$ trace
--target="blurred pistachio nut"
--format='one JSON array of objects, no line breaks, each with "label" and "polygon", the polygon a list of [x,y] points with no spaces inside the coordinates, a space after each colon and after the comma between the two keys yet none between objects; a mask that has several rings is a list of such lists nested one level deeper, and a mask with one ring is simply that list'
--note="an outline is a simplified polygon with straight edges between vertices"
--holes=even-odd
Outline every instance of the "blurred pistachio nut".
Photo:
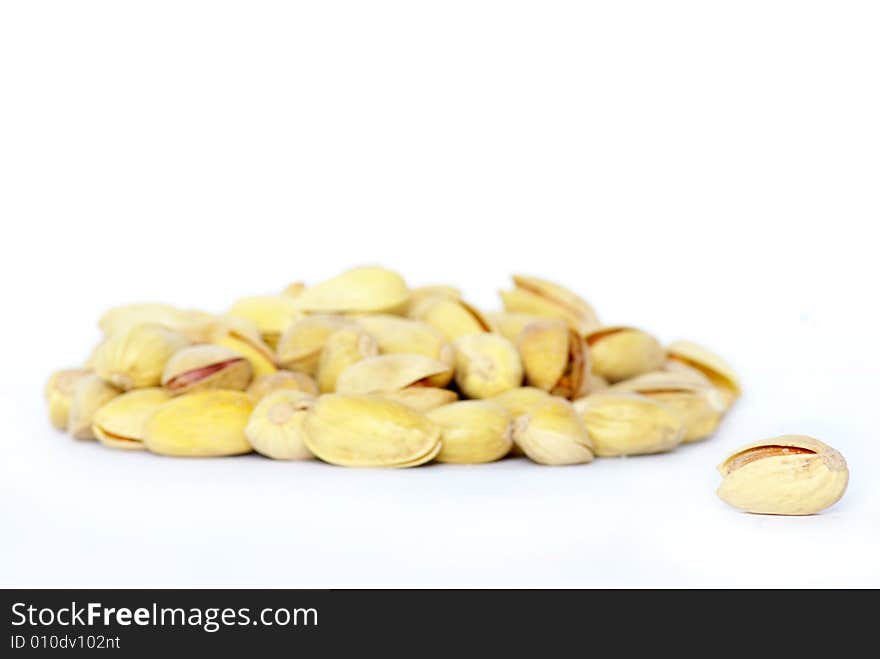
[{"label": "blurred pistachio nut", "polygon": [[456,401],[458,397],[457,393],[448,389],[439,388],[431,386],[422,386],[416,385],[403,388],[397,391],[382,393],[382,397],[405,404],[418,411],[425,412]]},{"label": "blurred pistachio nut", "polygon": [[211,330],[208,343],[228,348],[246,358],[250,363],[255,376],[274,373],[277,369],[274,353],[270,347],[264,342],[260,333],[254,323],[243,318],[226,316],[217,320]]},{"label": "blurred pistachio nut", "polygon": [[284,370],[280,370],[273,373],[257,376],[246,390],[255,400],[259,400],[273,391],[282,390],[299,391],[316,396],[319,392],[316,381],[311,377],[303,373]]},{"label": "blurred pistachio nut", "polygon": [[395,392],[410,386],[430,386],[431,378],[437,375],[451,372],[451,367],[446,363],[422,355],[412,354],[387,354],[366,358],[346,368],[339,376],[336,382],[336,392],[346,394],[363,394]]},{"label": "blurred pistachio nut", "polygon": [[735,372],[726,362],[709,350],[695,343],[687,341],[675,341],[667,347],[669,362],[678,363],[696,369],[704,375],[717,387],[724,392],[728,408],[741,394],[741,388],[738,376]]},{"label": "blurred pistachio nut", "polygon": [[437,462],[464,464],[475,464],[495,461],[505,456],[511,450],[512,442],[511,414],[503,407],[490,401],[460,401],[438,407],[426,413],[427,418],[441,428],[442,447],[436,457]]},{"label": "blurred pistachio nut", "polygon": [[567,399],[574,399],[586,395],[590,383],[589,376],[590,370],[589,355],[585,341],[562,320],[547,319],[531,323],[522,330],[517,341],[517,345],[525,374],[526,383]]},{"label": "blurred pistachio nut", "polygon": [[182,309],[167,304],[155,303],[136,303],[112,308],[103,314],[99,320],[99,326],[106,337],[126,330],[137,325],[148,324],[156,324],[184,334],[190,341],[196,341],[202,338],[205,330],[213,319],[212,315],[198,310]]},{"label": "blurred pistachio nut", "polygon": [[440,331],[449,341],[453,341],[459,337],[472,334],[492,331],[491,327],[482,313],[476,308],[462,300],[441,296],[434,296],[425,298],[411,308],[408,316],[413,319],[423,321]]},{"label": "blurred pistachio nut", "polygon": [[519,355],[514,345],[502,336],[490,333],[463,335],[454,341],[456,358],[455,365],[455,381],[461,391],[469,398],[488,398],[522,385],[523,371]]},{"label": "blurred pistachio nut", "polygon": [[303,311],[311,313],[355,313],[359,312],[378,313],[401,313],[405,308],[409,299],[409,290],[403,278],[395,272],[379,267],[370,266],[355,268],[305,289],[295,299],[296,306]]},{"label": "blurred pistachio nut", "polygon": [[797,435],[787,435],[747,445],[728,457],[718,468],[723,478],[717,494],[727,503],[742,510],[753,513],[784,515],[808,515],[820,512],[840,500],[846,490],[849,475],[846,461],[839,452],[820,441],[810,437]]},{"label": "blurred pistachio nut", "polygon": [[321,352],[316,379],[321,393],[335,392],[338,377],[349,367],[366,358],[375,356],[379,353],[375,340],[363,330],[354,328],[339,330],[330,336]]},{"label": "blurred pistachio nut", "polygon": [[267,457],[279,460],[306,460],[314,457],[305,444],[303,424],[307,412],[314,403],[315,399],[313,395],[299,391],[280,389],[265,395],[255,407],[245,428],[245,435],[255,451]]},{"label": "blurred pistachio nut", "polygon": [[143,442],[146,432],[146,424],[158,408],[172,397],[164,388],[151,387],[127,392],[115,397],[98,409],[93,416],[92,430],[99,442],[105,446],[127,450],[139,450],[144,448]]},{"label": "blurred pistachio nut", "polygon": [[244,433],[254,406],[253,399],[246,392],[221,390],[206,390],[175,397],[160,406],[147,422],[144,443],[147,450],[161,455],[187,457],[204,457],[238,455],[251,452],[252,448]]},{"label": "blurred pistachio nut", "polygon": [[90,374],[78,379],[73,388],[68,415],[67,432],[77,439],[87,440],[96,438],[92,430],[93,418],[98,409],[120,394],[120,391],[95,374]]},{"label": "blurred pistachio nut", "polygon": [[644,373],[660,369],[666,358],[664,349],[654,337],[638,329],[620,326],[609,326],[589,332],[586,337],[592,364],[592,372],[613,383],[635,377]]},{"label": "blurred pistachio nut", "polygon": [[493,331],[500,334],[515,344],[516,344],[523,329],[528,325],[537,321],[545,320],[546,318],[538,315],[516,312],[489,312],[484,314],[485,317]]},{"label": "blurred pistachio nut", "polygon": [[97,348],[94,357],[94,370],[105,381],[122,390],[155,386],[161,383],[162,373],[166,363],[175,352],[189,345],[189,341],[181,334],[158,324],[143,324],[124,329],[110,336]]},{"label": "blurred pistachio nut", "polygon": [[178,351],[168,360],[163,371],[162,384],[171,394],[178,394],[200,390],[213,389],[245,390],[252,379],[253,369],[250,362],[243,356],[228,348],[216,345],[205,344],[188,347]]},{"label": "blurred pistachio nut", "polygon": [[412,308],[423,300],[430,297],[446,297],[452,299],[458,300],[462,299],[462,293],[458,288],[447,285],[426,285],[428,286],[417,287],[410,290],[410,297],[408,302],[406,315],[408,315]]},{"label": "blurred pistachio nut", "polygon": [[513,417],[517,417],[527,412],[532,407],[551,399],[551,395],[545,390],[530,386],[519,387],[505,391],[490,398],[490,400],[505,407]]},{"label": "blurred pistachio nut", "polygon": [[76,384],[84,378],[93,373],[87,369],[65,369],[54,372],[47,381],[44,390],[44,394],[48,409],[50,422],[55,428],[63,430],[67,428],[69,412],[74,391]]},{"label": "blurred pistachio nut", "polygon": [[658,453],[671,450],[681,443],[684,433],[684,424],[679,415],[664,405],[648,397],[633,393],[605,391],[574,401],[574,408],[583,420],[593,444],[595,456],[606,457]]},{"label": "blurred pistachio nut", "polygon": [[307,316],[293,322],[281,336],[277,347],[278,361],[284,368],[305,373],[313,377],[317,375],[319,363],[322,351],[330,336],[342,329],[358,327],[355,322],[340,315],[324,314],[316,314]]},{"label": "blurred pistachio nut", "polygon": [[377,396],[350,396],[338,394],[329,394],[320,397],[306,416],[304,423],[306,445],[319,459],[332,464],[353,467],[401,467],[416,466],[432,460],[441,449],[440,429],[421,413],[404,404]]},{"label": "blurred pistachio nut", "polygon": [[294,298],[284,295],[265,295],[241,298],[234,303],[227,312],[228,316],[242,318],[251,322],[256,326],[263,340],[270,348],[275,349],[281,335],[293,321],[299,318],[303,315],[296,305]]},{"label": "blurred pistachio nut", "polygon": [[592,462],[594,455],[589,434],[583,422],[569,402],[557,397],[552,397],[547,400],[531,407],[528,411],[515,419],[513,437],[516,444],[533,462],[548,465],[561,465],[582,464]]},{"label": "blurred pistachio nut", "polygon": [[583,335],[600,325],[595,312],[588,303],[568,289],[557,284],[535,277],[523,275],[513,275],[514,289],[500,292],[505,310],[509,312],[524,313],[545,317],[565,320],[573,330]]}]

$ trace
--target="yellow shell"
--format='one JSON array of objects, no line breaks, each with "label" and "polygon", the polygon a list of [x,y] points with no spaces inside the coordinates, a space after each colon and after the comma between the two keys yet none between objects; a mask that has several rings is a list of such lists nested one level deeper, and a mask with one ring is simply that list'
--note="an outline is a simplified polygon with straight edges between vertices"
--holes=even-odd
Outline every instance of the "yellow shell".
[{"label": "yellow shell", "polygon": [[253,369],[250,363],[245,357],[226,347],[206,344],[188,347],[178,351],[168,360],[163,371],[162,384],[169,392],[176,394],[211,389],[244,390],[251,381]]},{"label": "yellow shell", "polygon": [[160,384],[163,370],[168,359],[178,350],[189,345],[189,341],[181,334],[156,324],[145,324],[126,328],[112,335],[97,348],[93,362],[95,372],[107,382],[123,390],[155,386]]},{"label": "yellow shell", "polygon": [[567,399],[574,399],[584,396],[588,392],[590,368],[589,353],[585,342],[581,336],[569,328],[563,320],[548,319],[534,322],[524,327],[519,336],[517,345],[522,361],[526,383]]},{"label": "yellow shell", "polygon": [[546,465],[569,465],[590,463],[593,459],[593,446],[588,432],[583,422],[569,402],[556,396],[531,407],[526,413],[518,417],[514,423],[513,436],[518,447],[534,462]]},{"label": "yellow shell", "polygon": [[331,335],[342,329],[348,329],[357,327],[355,322],[342,316],[327,314],[316,314],[294,321],[282,335],[277,346],[278,361],[285,368],[307,374],[314,377],[317,373],[321,354],[324,347]]},{"label": "yellow shell", "polygon": [[407,354],[422,355],[445,363],[450,367],[431,377],[429,383],[433,386],[444,387],[452,380],[452,368],[454,361],[454,352],[443,334],[429,324],[418,321],[385,314],[373,314],[357,318],[357,322],[375,339],[381,354]]},{"label": "yellow shell", "polygon": [[523,329],[528,325],[537,321],[545,320],[545,317],[532,314],[517,312],[487,312],[484,315],[493,331],[500,334],[515,344],[516,344]]},{"label": "yellow shell", "polygon": [[409,299],[409,291],[405,282],[399,274],[380,267],[371,266],[352,269],[304,290],[294,300],[299,309],[312,313],[345,313],[349,312],[396,313],[404,309]]},{"label": "yellow shell", "polygon": [[418,303],[412,306],[408,314],[410,318],[424,322],[441,332],[449,341],[453,341],[458,337],[476,333],[490,332],[491,328],[490,324],[479,310],[462,300],[441,296],[431,296],[423,299]]},{"label": "yellow shell", "polygon": [[307,412],[313,404],[315,399],[312,395],[298,391],[280,389],[267,394],[254,409],[245,430],[245,434],[252,447],[259,453],[267,457],[280,460],[305,460],[314,457],[305,443],[303,424]]},{"label": "yellow shell", "polygon": [[252,452],[252,448],[244,432],[254,405],[252,398],[243,391],[208,390],[174,397],[159,407],[147,423],[144,444],[147,449],[157,454],[186,457],[202,457],[236,455]]},{"label": "yellow shell", "polygon": [[302,317],[302,313],[296,305],[295,298],[285,295],[266,295],[241,298],[232,305],[226,315],[245,319],[255,324],[264,342],[274,350],[281,335],[294,320]]},{"label": "yellow shell", "polygon": [[96,439],[92,427],[93,418],[96,411],[111,400],[120,394],[119,390],[107,383],[97,375],[91,374],[78,379],[73,388],[68,417],[67,432],[77,439]]},{"label": "yellow shell", "polygon": [[638,329],[621,326],[608,326],[591,332],[586,335],[592,366],[592,372],[611,382],[616,382],[632,378],[661,368],[666,358],[664,349],[654,337]]},{"label": "yellow shell", "polygon": [[455,380],[460,390],[470,398],[488,398],[522,385],[523,371],[518,352],[512,343],[500,335],[488,333],[461,336],[454,343],[456,357],[455,366]]},{"label": "yellow shell", "polygon": [[438,407],[426,413],[427,418],[441,428],[442,448],[435,458],[439,462],[465,464],[475,464],[495,461],[503,457],[511,450],[512,442],[511,416],[507,410],[498,404],[488,401],[460,401]]},{"label": "yellow shell", "polygon": [[696,369],[709,379],[714,385],[726,393],[726,399],[728,408],[741,394],[741,386],[737,374],[725,361],[704,347],[688,341],[676,341],[669,345],[667,349],[669,360]]},{"label": "yellow shell", "polygon": [[426,412],[436,408],[456,401],[459,397],[455,391],[430,386],[409,386],[394,392],[387,392],[380,395],[384,398],[402,403],[420,412]]},{"label": "yellow shell", "polygon": [[157,324],[181,333],[194,341],[199,340],[204,330],[213,319],[212,315],[202,311],[178,308],[171,305],[158,303],[137,303],[112,308],[103,314],[99,321],[99,326],[106,337],[142,324]]},{"label": "yellow shell", "polygon": [[273,391],[280,390],[300,391],[308,394],[315,395],[319,393],[317,384],[314,379],[304,373],[282,370],[273,373],[257,376],[246,391],[258,401]]},{"label": "yellow shell", "polygon": [[246,319],[226,316],[218,319],[211,330],[208,343],[228,348],[246,358],[250,362],[254,376],[267,375],[277,371],[274,354],[271,349],[263,340],[256,326]]},{"label": "yellow shell", "polygon": [[352,365],[368,357],[376,356],[378,352],[375,340],[370,335],[359,329],[342,329],[331,335],[322,349],[318,367],[317,380],[319,390],[323,393],[329,393],[335,391],[337,380],[341,374]]},{"label": "yellow shell", "polygon": [[115,397],[96,411],[93,418],[92,429],[99,442],[108,447],[132,450],[142,449],[147,423],[155,411],[170,398],[170,394],[162,388],[155,387],[130,391]]},{"label": "yellow shell", "polygon": [[492,397],[490,400],[499,404],[506,408],[515,417],[525,414],[531,407],[549,400],[551,396],[544,390],[529,386],[525,386],[508,390]]},{"label": "yellow shell", "polygon": [[583,335],[599,325],[595,312],[588,303],[567,288],[539,278],[525,275],[513,275],[514,290],[500,292],[506,312],[526,313],[551,318],[558,318],[566,321],[573,330]]},{"label": "yellow shell", "polygon": [[461,292],[457,287],[446,285],[429,285],[411,289],[409,302],[407,306],[407,316],[412,308],[423,300],[429,297],[446,297],[459,300],[463,297]]},{"label": "yellow shell", "polygon": [[290,284],[283,289],[282,294],[283,295],[293,298],[299,297],[306,289],[307,287],[305,283],[300,281],[295,281]]},{"label": "yellow shell", "polygon": [[417,354],[389,354],[366,358],[346,368],[337,379],[335,389],[338,393],[353,394],[390,393],[417,384],[427,384],[434,375],[452,372],[450,366],[446,363]]},{"label": "yellow shell", "polygon": [[93,373],[87,369],[65,369],[54,372],[50,377],[44,389],[44,394],[48,407],[50,422],[56,428],[63,430],[67,427],[70,407],[74,389],[79,381]]}]

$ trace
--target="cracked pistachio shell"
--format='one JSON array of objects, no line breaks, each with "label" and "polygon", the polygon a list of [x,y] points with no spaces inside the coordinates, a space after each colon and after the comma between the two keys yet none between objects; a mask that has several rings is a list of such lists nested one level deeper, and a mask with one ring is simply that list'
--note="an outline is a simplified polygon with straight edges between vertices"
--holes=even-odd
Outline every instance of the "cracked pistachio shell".
[{"label": "cracked pistachio shell", "polygon": [[523,373],[520,357],[514,345],[502,336],[489,333],[463,335],[454,342],[456,359],[455,366],[455,380],[460,390],[469,398],[489,398],[508,390],[520,387],[522,383]]},{"label": "cracked pistachio shell", "polygon": [[317,375],[321,353],[330,336],[342,329],[358,327],[355,322],[343,316],[327,314],[315,314],[294,321],[281,336],[277,347],[278,361],[284,368],[305,373],[313,377]]},{"label": "cracked pistachio shell", "polygon": [[494,332],[500,334],[515,344],[516,344],[523,329],[528,325],[534,322],[543,320],[546,318],[539,315],[516,312],[488,312],[483,314]]},{"label": "cracked pistachio shell", "polygon": [[635,377],[644,373],[659,370],[666,360],[665,350],[654,337],[638,329],[620,326],[608,326],[591,332],[586,335],[592,366],[592,372],[613,383]]},{"label": "cracked pistachio shell", "polygon": [[203,337],[204,331],[213,320],[213,315],[202,311],[178,308],[171,305],[158,303],[138,303],[111,308],[99,318],[99,326],[106,337],[128,329],[137,325],[148,324],[160,325],[168,329],[180,332],[193,341],[199,340]]},{"label": "cracked pistachio shell", "polygon": [[163,371],[162,384],[170,393],[177,394],[208,389],[245,390],[250,382],[253,374],[253,368],[246,358],[232,350],[222,346],[205,344],[188,347],[178,351],[168,360]]},{"label": "cracked pistachio shell", "polygon": [[54,372],[47,381],[44,390],[44,394],[48,408],[50,422],[56,428],[62,430],[67,429],[69,412],[74,390],[78,382],[93,373],[88,369],[65,369]]},{"label": "cracked pistachio shell", "polygon": [[376,341],[381,354],[409,354],[420,355],[446,363],[449,368],[436,374],[430,378],[429,384],[433,386],[445,387],[452,380],[452,367],[454,363],[454,351],[444,335],[438,330],[426,323],[397,316],[381,314],[363,316],[355,319]]},{"label": "cracked pistachio shell", "polygon": [[664,405],[648,397],[633,393],[605,391],[574,401],[574,408],[583,420],[592,441],[595,455],[602,457],[659,453],[671,450],[681,443],[685,427],[679,415]]},{"label": "cracked pistachio shell", "polygon": [[458,397],[456,392],[446,389],[429,386],[409,386],[394,392],[387,392],[380,395],[384,398],[402,403],[420,412],[426,412],[436,408],[456,401]]},{"label": "cracked pistachio shell", "polygon": [[270,374],[276,372],[277,367],[272,349],[264,342],[258,329],[251,321],[241,318],[227,316],[217,320],[212,328],[208,342],[213,345],[225,347],[242,356],[249,361],[255,376]]},{"label": "cracked pistachio shell", "polygon": [[299,318],[303,315],[296,305],[294,298],[284,295],[266,295],[241,298],[233,304],[227,312],[229,316],[243,318],[253,323],[257,328],[263,340],[270,348],[275,349],[281,335],[293,321]]},{"label": "cracked pistachio shell", "polygon": [[280,370],[274,373],[257,376],[249,386],[247,392],[258,401],[268,394],[274,391],[281,390],[298,391],[316,396],[319,392],[316,381],[311,377],[303,373],[284,370]]},{"label": "cracked pistachio shell", "polygon": [[147,423],[157,409],[172,396],[162,388],[152,387],[127,392],[115,397],[96,411],[93,418],[92,430],[99,442],[108,447],[131,450],[144,449],[143,443]]},{"label": "cracked pistachio shell", "polygon": [[512,446],[511,414],[503,407],[490,401],[460,401],[436,408],[427,413],[427,418],[441,429],[441,449],[436,458],[437,462],[464,464],[474,464],[491,462],[506,456]]},{"label": "cracked pistachio shell", "polygon": [[252,448],[244,433],[254,406],[253,400],[245,391],[207,390],[174,397],[159,407],[147,422],[144,444],[149,451],[162,455],[186,457],[205,457],[235,455],[252,452]]},{"label": "cracked pistachio shell", "polygon": [[159,385],[165,365],[170,357],[179,350],[189,345],[188,339],[179,333],[157,324],[145,324],[133,326],[115,333],[105,340],[96,350],[93,361],[95,372],[106,381],[120,389],[127,390]]},{"label": "cracked pistachio shell", "polygon": [[838,451],[820,441],[810,437],[797,435],[787,435],[747,445],[728,457],[719,467],[723,480],[718,492],[719,497],[732,506],[751,513],[786,515],[807,515],[817,513],[833,505],[844,495],[848,482],[848,469],[844,458]]},{"label": "cracked pistachio shell", "polygon": [[299,297],[306,289],[307,287],[305,283],[300,281],[295,281],[290,284],[283,289],[282,295],[293,298]]},{"label": "cracked pistachio shell", "polygon": [[567,399],[575,399],[586,395],[590,383],[589,376],[590,371],[589,356],[586,344],[580,335],[570,329],[564,321],[551,319],[537,321],[528,325],[521,331],[517,343],[525,374],[526,383]]},{"label": "cracked pistachio shell", "polygon": [[299,391],[280,389],[267,394],[255,407],[245,428],[245,435],[255,451],[267,457],[279,460],[306,460],[314,457],[305,443],[303,424],[307,412],[314,403],[315,399],[313,395]]},{"label": "cracked pistachio shell", "polygon": [[644,395],[664,405],[679,415],[684,423],[684,433],[682,441],[686,443],[702,440],[712,435],[718,427],[726,408],[726,403],[720,391],[710,384],[695,383],[688,375],[659,371],[645,374],[610,387],[612,391],[625,391]]},{"label": "cracked pistachio shell", "polygon": [[523,275],[513,275],[514,289],[500,293],[505,310],[509,312],[523,313],[565,320],[573,330],[583,335],[600,325],[595,312],[589,304],[567,288],[539,278]]},{"label": "cracked pistachio shell", "polygon": [[370,266],[355,268],[306,289],[295,299],[297,307],[305,312],[336,313],[401,313],[409,302],[409,290],[403,278],[395,272],[379,267]]},{"label": "cracked pistachio shell", "polygon": [[526,413],[532,407],[538,404],[545,402],[551,398],[550,394],[544,390],[536,387],[527,386],[525,387],[518,387],[493,396],[490,400],[505,407],[514,418]]},{"label": "cracked pistachio shell", "polygon": [[350,396],[338,394],[329,394],[320,397],[306,416],[304,423],[306,445],[319,459],[332,464],[354,467],[403,467],[416,466],[432,460],[441,448],[440,429],[423,414],[404,404],[376,396]]},{"label": "cracked pistachio shell", "polygon": [[462,300],[441,296],[433,296],[425,298],[411,308],[409,314],[410,318],[424,322],[439,330],[449,341],[453,341],[459,337],[477,333],[491,332],[491,326],[479,310]]},{"label": "cracked pistachio shell", "polygon": [[394,392],[413,385],[430,386],[429,380],[436,375],[451,372],[450,366],[446,363],[417,354],[388,354],[366,358],[351,365],[340,374],[336,382],[335,391],[344,394],[365,394]]},{"label": "cracked pistachio shell", "polygon": [[68,417],[67,432],[77,439],[87,440],[96,438],[92,429],[93,418],[96,411],[111,400],[120,394],[120,391],[95,374],[91,374],[78,379],[73,388]]},{"label": "cracked pistachio shell", "polygon": [[375,356],[379,353],[375,339],[364,331],[357,328],[339,330],[330,336],[321,352],[316,379],[321,393],[330,393],[335,391],[338,378],[349,367],[366,358]]},{"label": "cracked pistachio shell", "polygon": [[513,437],[516,444],[533,462],[546,465],[566,465],[590,463],[594,458],[590,436],[583,422],[574,409],[571,403],[558,397],[552,397],[529,408],[528,412],[518,417],[514,422]]},{"label": "cracked pistachio shell", "polygon": [[667,347],[669,362],[678,363],[696,369],[709,379],[713,384],[724,392],[729,408],[742,393],[739,379],[734,370],[722,359],[704,347],[688,341],[675,341]]}]

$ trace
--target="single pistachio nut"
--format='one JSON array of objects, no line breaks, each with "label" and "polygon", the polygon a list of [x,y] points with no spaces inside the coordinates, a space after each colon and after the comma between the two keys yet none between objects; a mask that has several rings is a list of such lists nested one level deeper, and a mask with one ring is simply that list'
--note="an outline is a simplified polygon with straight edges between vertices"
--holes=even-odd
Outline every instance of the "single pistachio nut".
[{"label": "single pistachio nut", "polygon": [[267,457],[279,460],[306,460],[314,457],[305,444],[303,424],[307,412],[315,402],[315,396],[299,391],[280,389],[269,393],[261,399],[254,409],[245,428],[245,435],[255,451]]},{"label": "single pistachio nut", "polygon": [[228,310],[227,315],[248,320],[255,324],[264,342],[274,350],[277,345],[281,335],[293,321],[299,318],[303,315],[296,305],[295,298],[284,295],[266,295],[240,298]]},{"label": "single pistachio nut", "polygon": [[348,313],[352,312],[385,313],[400,313],[404,311],[409,299],[409,291],[405,281],[398,273],[379,267],[371,266],[355,268],[306,289],[294,299],[298,308],[308,313]]},{"label": "single pistachio nut", "polygon": [[406,387],[394,392],[386,392],[380,395],[384,398],[402,403],[420,412],[426,412],[436,408],[456,401],[459,397],[455,391],[431,386],[417,386]]},{"label": "single pistachio nut", "polygon": [[513,275],[514,289],[500,293],[506,311],[531,314],[551,318],[558,318],[566,321],[572,329],[583,335],[600,325],[595,312],[588,303],[567,288],[539,278],[523,275]]},{"label": "single pistachio nut", "polygon": [[454,346],[456,355],[455,370],[455,380],[460,390],[469,398],[488,398],[522,385],[523,371],[519,355],[515,347],[510,341],[499,335],[490,333],[463,335],[454,341]]},{"label": "single pistachio nut", "polygon": [[553,397],[529,408],[528,412],[516,418],[513,430],[513,438],[517,446],[534,462],[546,465],[568,465],[590,463],[594,457],[592,443],[587,429],[570,402],[558,397]]},{"label": "single pistachio nut", "polygon": [[671,450],[681,443],[684,433],[684,424],[679,415],[664,405],[648,397],[633,393],[605,391],[574,401],[574,408],[583,420],[593,444],[595,456],[605,457],[658,453]]},{"label": "single pistachio nut", "polygon": [[410,318],[424,322],[439,330],[450,342],[461,336],[491,331],[491,326],[480,310],[462,300],[441,296],[433,296],[425,298],[411,308],[408,314]]},{"label": "single pistachio nut", "polygon": [[528,412],[530,408],[538,404],[543,403],[550,399],[551,395],[545,390],[530,386],[511,389],[491,397],[490,400],[505,407],[513,417],[517,417]]},{"label": "single pistachio nut", "polygon": [[293,298],[299,297],[307,288],[305,283],[300,281],[295,281],[290,284],[283,289],[282,294],[283,295]]},{"label": "single pistachio nut", "polygon": [[120,391],[95,374],[89,374],[77,380],[73,388],[68,415],[67,432],[77,439],[87,440],[96,438],[92,429],[93,418],[96,411],[111,400],[120,394]]},{"label": "single pistachio nut", "polygon": [[510,450],[513,443],[510,413],[503,407],[490,401],[460,401],[441,406],[430,411],[425,416],[440,428],[442,446],[436,457],[437,462],[464,464],[474,464],[492,462],[505,456]]},{"label": "single pistachio nut", "polygon": [[274,373],[257,376],[249,386],[247,392],[258,401],[271,392],[281,390],[298,391],[317,396],[319,392],[316,381],[311,377],[303,373],[284,370],[280,370]]},{"label": "single pistachio nut", "polygon": [[273,351],[263,340],[261,335],[255,324],[251,321],[241,318],[226,316],[216,320],[210,333],[208,343],[227,348],[247,359],[250,363],[255,376],[267,375],[276,372],[277,367]]},{"label": "single pistachio nut", "polygon": [[841,499],[847,487],[849,474],[845,459],[837,450],[814,438],[798,435],[785,435],[745,446],[728,457],[718,468],[723,478],[717,494],[728,504],[751,513],[786,515],[808,515],[817,513],[831,506]]},{"label": "single pistachio nut", "polygon": [[216,345],[205,344],[188,347],[178,351],[168,360],[163,371],[162,384],[171,394],[178,394],[200,390],[213,389],[245,390],[252,379],[253,369],[250,362],[243,356],[228,348]]},{"label": "single pistachio nut", "polygon": [[56,428],[62,430],[67,429],[69,412],[74,390],[78,382],[93,373],[88,369],[66,369],[53,372],[44,388],[44,394],[48,408],[50,422]]},{"label": "single pistachio nut", "polygon": [[320,397],[306,416],[304,423],[306,445],[319,459],[332,464],[354,467],[403,467],[416,466],[432,460],[441,449],[440,429],[423,414],[404,404],[377,396],[350,396],[338,394],[328,394]]},{"label": "single pistachio nut", "polygon": [[528,325],[547,318],[537,315],[518,312],[488,312],[484,314],[493,332],[500,334],[515,344],[516,344],[523,329]]},{"label": "single pistachio nut", "polygon": [[335,391],[339,393],[352,394],[390,393],[412,386],[431,387],[430,379],[439,374],[451,372],[451,367],[446,363],[419,354],[388,354],[366,358],[353,364],[341,372],[336,382]]},{"label": "single pistachio nut", "polygon": [[687,341],[676,341],[668,346],[667,353],[670,362],[676,362],[694,368],[702,373],[717,387],[724,392],[728,409],[741,394],[741,388],[738,376],[735,372],[726,362],[709,350],[697,344]]},{"label": "single pistachio nut", "polygon": [[165,365],[173,354],[191,343],[181,334],[158,324],[144,324],[130,327],[113,334],[99,346],[94,356],[94,369],[97,374],[109,383],[120,389],[127,390],[159,385]]},{"label": "single pistachio nut", "polygon": [[562,320],[547,319],[533,322],[523,329],[518,338],[517,345],[522,362],[526,383],[567,399],[577,399],[587,394],[590,382],[589,377],[590,370],[589,355],[585,341]]},{"label": "single pistachio nut", "polygon": [[347,368],[364,359],[378,355],[378,349],[375,339],[364,331],[357,328],[339,330],[330,336],[321,352],[316,379],[321,393],[330,393],[335,391],[338,378]]},{"label": "single pistachio nut", "polygon": [[592,364],[592,372],[613,383],[635,377],[641,374],[661,369],[666,357],[664,349],[654,337],[638,329],[621,326],[609,326],[587,333],[586,338]]},{"label": "single pistachio nut", "polygon": [[697,369],[682,362],[674,359],[667,358],[661,369],[664,372],[672,373],[681,378],[683,378],[694,384],[709,386],[715,386],[710,379]]},{"label": "single pistachio nut", "polygon": [[129,450],[139,450],[144,448],[143,442],[146,432],[146,424],[158,408],[170,399],[171,394],[158,386],[126,392],[112,399],[97,410],[93,417],[92,430],[99,442],[108,447]]},{"label": "single pistachio nut", "polygon": [[429,285],[427,286],[417,287],[410,290],[410,297],[408,302],[406,315],[409,315],[409,311],[423,300],[430,297],[445,297],[458,300],[462,299],[462,293],[458,288],[447,285]]},{"label": "single pistachio nut", "polygon": [[277,348],[278,361],[284,368],[304,373],[313,377],[317,375],[319,363],[322,351],[330,336],[341,329],[358,327],[354,321],[340,315],[322,314],[314,314],[294,321],[281,336]]},{"label": "single pistachio nut", "polygon": [[147,422],[143,445],[150,451],[161,455],[187,457],[204,457],[237,455],[251,452],[252,448],[244,432],[254,406],[252,397],[243,391],[207,390],[174,397],[160,406]]},{"label": "single pistachio nut", "polygon": [[213,315],[202,311],[178,308],[171,305],[159,303],[137,303],[112,308],[103,314],[99,320],[99,326],[106,337],[121,332],[137,325],[148,324],[162,325],[168,329],[180,332],[193,341],[199,340],[202,336],[204,330],[213,319]]}]

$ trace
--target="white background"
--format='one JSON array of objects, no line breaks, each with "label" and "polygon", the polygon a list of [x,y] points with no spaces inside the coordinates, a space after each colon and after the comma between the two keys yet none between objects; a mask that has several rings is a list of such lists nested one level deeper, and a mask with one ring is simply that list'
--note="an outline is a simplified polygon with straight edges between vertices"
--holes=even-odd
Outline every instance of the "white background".
[{"label": "white background", "polygon": [[[880,10],[875,2],[479,2],[27,2],[0,5],[0,215],[4,229],[0,497],[0,584],[423,586],[880,586],[880,465],[878,459],[877,219],[880,214]],[[114,303],[157,300],[220,311],[240,295],[275,291],[296,279],[313,282],[362,262],[399,268],[413,285],[446,282],[464,287],[471,301],[492,309],[511,272],[533,273],[566,283],[593,302],[604,320],[644,326],[665,340],[692,338],[713,347],[739,369],[747,392],[715,438],[664,456],[599,461],[589,466],[549,469],[516,459],[479,467],[434,466],[402,471],[350,470],[319,464],[276,463],[257,457],[186,461],[109,450],[56,433],[46,419],[41,387],[53,368],[79,364],[97,339],[96,318]],[[716,464],[739,445],[783,433],[813,434],[843,451],[851,466],[851,487],[840,504],[818,517],[782,518],[740,514],[716,499]]]}]

